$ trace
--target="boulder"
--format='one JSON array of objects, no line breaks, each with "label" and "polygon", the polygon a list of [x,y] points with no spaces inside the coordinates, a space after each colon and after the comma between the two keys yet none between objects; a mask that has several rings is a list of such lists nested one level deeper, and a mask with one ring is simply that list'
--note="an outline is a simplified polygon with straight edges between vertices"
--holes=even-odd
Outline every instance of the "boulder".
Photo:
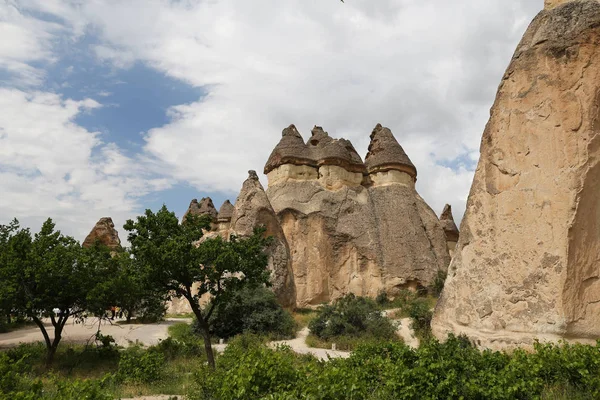
[{"label": "boulder", "polygon": [[532,345],[535,339],[555,341],[562,339],[593,342],[600,337],[600,249],[600,68],[600,3],[595,0],[565,2],[546,1],[547,8],[538,14],[524,35],[501,82],[481,144],[480,157],[461,227],[461,233],[442,296],[435,310],[432,326],[434,334],[442,340],[448,333],[465,334],[482,347],[501,348]]},{"label": "boulder", "polygon": [[121,248],[121,243],[117,231],[114,227],[114,224],[111,217],[102,217],[95,225],[82,244],[83,247],[91,247],[97,240],[103,245],[114,251],[115,251]]}]

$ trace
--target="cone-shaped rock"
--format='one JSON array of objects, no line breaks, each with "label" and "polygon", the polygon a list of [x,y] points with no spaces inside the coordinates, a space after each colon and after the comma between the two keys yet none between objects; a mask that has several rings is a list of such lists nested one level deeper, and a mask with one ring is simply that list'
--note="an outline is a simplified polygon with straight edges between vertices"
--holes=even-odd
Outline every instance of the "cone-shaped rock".
[{"label": "cone-shaped rock", "polygon": [[450,204],[446,204],[440,217],[440,222],[444,230],[446,237],[447,241],[457,242],[459,237],[459,231],[453,218],[452,209]]},{"label": "cone-shaped rock", "polygon": [[600,337],[600,200],[600,188],[600,1],[588,0],[568,2],[542,11],[530,25],[518,47],[501,83],[481,144],[481,154],[462,223],[459,241],[442,296],[435,310],[432,328],[436,337],[445,338],[448,332],[464,333],[481,346],[496,348],[533,344],[534,340],[594,340]]},{"label": "cone-shaped rock", "polygon": [[234,207],[229,200],[226,200],[223,204],[219,210],[217,219],[219,223],[228,222],[230,222],[234,211]]},{"label": "cone-shaped rock", "polygon": [[91,247],[97,241],[112,250],[116,250],[121,248],[121,244],[118,233],[114,227],[114,223],[110,217],[103,217],[96,223],[94,227],[85,239],[82,245],[84,247]]},{"label": "cone-shaped rock", "polygon": [[296,295],[289,248],[280,224],[255,171],[249,171],[249,177],[244,183],[236,202],[231,220],[231,232],[241,236],[251,236],[256,227],[262,226],[266,227],[266,235],[274,238],[273,242],[268,250],[269,258],[269,267],[271,274],[272,289],[280,302],[284,307],[294,307],[296,303]]},{"label": "cone-shaped rock", "polygon": [[405,152],[392,133],[390,129],[382,127],[381,123],[376,125],[370,137],[371,141],[368,149],[368,153],[365,159],[365,163],[369,173],[373,173],[392,170],[397,170],[406,172],[416,180],[417,172],[415,167]]}]

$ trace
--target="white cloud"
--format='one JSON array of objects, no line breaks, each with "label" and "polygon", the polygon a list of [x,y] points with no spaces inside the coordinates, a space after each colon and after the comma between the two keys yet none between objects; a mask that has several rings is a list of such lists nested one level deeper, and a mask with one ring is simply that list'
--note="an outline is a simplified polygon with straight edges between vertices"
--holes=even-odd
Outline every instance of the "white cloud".
[{"label": "white cloud", "polygon": [[[366,152],[369,133],[378,121],[391,128],[419,170],[418,190],[438,213],[446,202],[454,204],[456,216],[461,216],[472,179],[481,136],[499,80],[527,23],[542,6],[542,1],[460,0],[445,3],[438,0],[348,0],[343,4],[336,0],[223,0],[219,1],[115,0],[6,0],[0,7],[0,35],[11,39],[0,41],[0,69],[11,71],[18,81],[13,85],[40,85],[45,73],[38,63],[55,61],[54,46],[57,40],[75,41],[86,32],[96,37],[91,49],[100,61],[125,69],[138,62],[207,91],[208,95],[193,103],[170,108],[171,123],[148,131],[144,153],[131,160],[113,144],[102,143],[100,134],[83,129],[73,121],[77,114],[101,105],[92,100],[78,102],[40,91],[5,90],[0,99],[0,192],[0,217],[59,215],[77,234],[86,233],[98,217],[111,214],[117,220],[132,216],[140,195],[169,186],[167,180],[189,182],[202,191],[237,192],[248,169],[261,170],[283,127],[295,122],[306,138],[314,124],[322,125],[332,136],[350,138],[363,157]],[[31,9],[54,17],[53,23],[30,16]],[[159,171],[166,179],[142,179]]]},{"label": "white cloud", "polygon": [[98,1],[87,3],[83,11],[101,34],[106,48],[114,48],[118,66],[133,57],[171,76],[208,89],[209,95],[198,102],[172,108],[172,123],[148,131],[146,150],[163,161],[172,175],[205,190],[237,190],[248,168],[261,170],[283,127],[295,122],[306,136],[313,124],[323,125],[333,136],[351,139],[361,154],[365,155],[370,131],[378,121],[391,128],[419,169],[419,191],[439,213],[447,200],[454,205],[460,219],[473,175],[473,167],[446,168],[458,159],[472,159],[477,153],[480,139],[499,80],[527,23],[543,3],[524,0],[514,2],[469,0],[446,2],[431,0],[383,0],[320,1],[272,0],[201,2],[150,2],[139,0],[118,3]]},{"label": "white cloud", "polygon": [[55,94],[43,92],[26,92],[16,89],[0,89],[0,188],[0,215],[3,221],[16,217],[36,230],[47,216],[54,217],[58,227],[82,240],[100,216],[112,216],[118,226],[140,209],[139,197],[153,191],[162,190],[170,186],[168,181],[150,177],[141,161],[128,158],[113,143],[103,143],[100,133],[90,132],[76,124],[74,120],[78,114],[101,105],[90,98],[80,101],[66,100]]}]

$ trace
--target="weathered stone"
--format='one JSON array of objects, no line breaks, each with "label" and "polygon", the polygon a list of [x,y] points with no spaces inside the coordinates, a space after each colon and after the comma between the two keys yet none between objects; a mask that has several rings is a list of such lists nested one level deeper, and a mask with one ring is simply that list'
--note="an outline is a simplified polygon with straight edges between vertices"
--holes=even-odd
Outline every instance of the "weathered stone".
[{"label": "weathered stone", "polygon": [[459,231],[457,227],[453,218],[451,206],[452,205],[446,204],[442,213],[439,219],[445,234],[447,246],[449,253],[452,258],[459,238]]},{"label": "weathered stone", "polygon": [[[595,0],[569,2],[542,11],[533,21],[519,45],[500,86],[481,144],[481,155],[469,197],[458,244],[443,293],[435,311],[432,326],[435,335],[443,340],[448,332],[464,333],[483,347],[500,348],[532,344],[535,339],[592,341],[600,337],[600,235],[599,192],[600,180],[600,3]],[[547,7],[557,2],[546,2]]]},{"label": "weathered stone", "polygon": [[199,203],[197,199],[193,199],[190,203],[188,209],[184,215],[182,221],[186,221],[185,220],[188,214],[197,216],[208,215],[212,218],[213,222],[217,222],[218,213],[215,207],[211,198],[207,197],[208,198],[202,198]]},{"label": "weathered stone", "polygon": [[273,237],[273,242],[267,250],[269,257],[269,268],[271,272],[272,289],[280,302],[284,307],[294,307],[296,303],[296,293],[291,263],[290,251],[281,226],[255,171],[249,171],[249,177],[244,183],[236,202],[231,220],[230,233],[240,236],[249,236],[253,234],[255,228],[261,226],[266,228],[265,235]]},{"label": "weathered stone", "polygon": [[82,245],[84,247],[90,247],[96,243],[97,240],[98,242],[112,250],[117,250],[121,248],[121,243],[117,231],[114,227],[114,223],[110,217],[103,217],[96,223],[94,227],[85,239]]},{"label": "weathered stone", "polygon": [[416,181],[417,172],[415,167],[392,133],[390,129],[382,127],[382,124],[377,124],[370,136],[371,140],[365,162],[369,174],[372,174],[394,170],[405,172],[411,176]]},{"label": "weathered stone", "polygon": [[[367,174],[367,168],[348,141],[331,139],[319,126],[314,129],[306,146],[297,130],[284,130],[284,136],[264,168],[269,178],[268,198],[279,219],[290,248],[298,306],[316,305],[336,299],[348,293],[373,297],[383,290],[393,296],[403,289],[431,285],[438,271],[447,269],[449,259],[443,231],[436,215],[418,195],[414,187],[416,169],[389,130],[378,125],[373,132],[368,165],[372,174]],[[275,154],[288,147],[292,137],[296,153],[304,155],[294,160],[292,151],[286,157]],[[311,163],[303,162],[310,157]]]}]

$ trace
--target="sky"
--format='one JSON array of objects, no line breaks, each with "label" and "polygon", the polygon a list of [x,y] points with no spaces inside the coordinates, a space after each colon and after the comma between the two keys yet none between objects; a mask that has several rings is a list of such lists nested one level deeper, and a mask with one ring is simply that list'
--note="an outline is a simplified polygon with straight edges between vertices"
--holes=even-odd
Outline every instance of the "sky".
[{"label": "sky", "polygon": [[149,208],[155,211],[164,204],[181,218],[192,198],[212,197],[217,208],[226,198],[234,201],[250,168],[260,173],[283,128],[294,123],[306,139],[314,125],[322,126],[333,137],[350,139],[364,159],[371,131],[378,122],[390,128],[418,169],[417,191],[439,215],[445,203],[452,204],[456,221],[461,221],[479,155],[479,144],[499,82],[526,27],[543,5],[543,0],[345,0],[131,0],[0,0],[0,225],[16,218],[36,232],[46,218],[51,217],[61,231],[82,241],[100,217],[111,216],[123,237],[122,224]]}]

